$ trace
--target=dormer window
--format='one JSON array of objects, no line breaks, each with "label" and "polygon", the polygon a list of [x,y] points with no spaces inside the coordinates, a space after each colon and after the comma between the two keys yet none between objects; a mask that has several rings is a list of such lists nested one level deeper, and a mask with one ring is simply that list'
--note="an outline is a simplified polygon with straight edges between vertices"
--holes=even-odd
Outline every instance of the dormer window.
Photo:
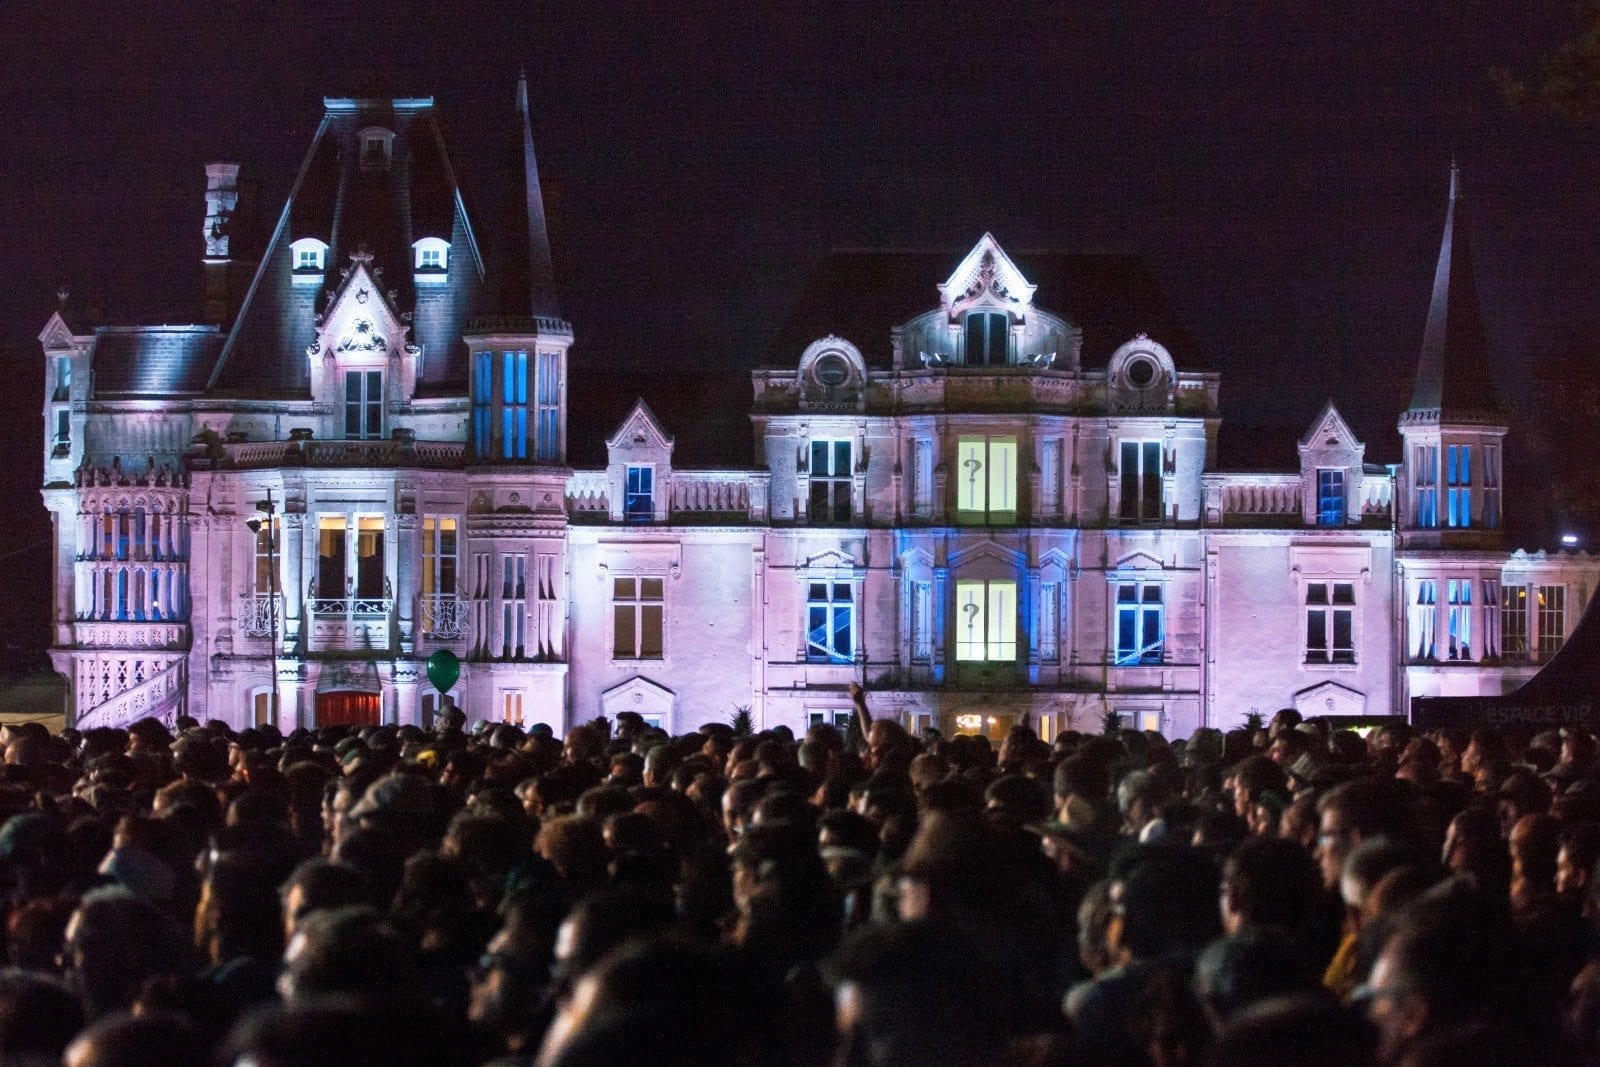
[{"label": "dormer window", "polygon": [[965,364],[976,366],[999,366],[1009,363],[1009,343],[1010,337],[1009,316],[1002,312],[979,311],[968,313],[965,318]]},{"label": "dormer window", "polygon": [[391,162],[394,133],[384,128],[369,128],[360,133],[360,162],[363,170],[387,170]]},{"label": "dormer window", "polygon": [[449,243],[437,237],[426,237],[414,242],[414,265],[419,281],[442,281],[448,269]]},{"label": "dormer window", "polygon": [[326,264],[327,244],[316,238],[308,237],[293,242],[290,247],[292,270],[297,280],[304,278],[311,280],[320,280]]}]

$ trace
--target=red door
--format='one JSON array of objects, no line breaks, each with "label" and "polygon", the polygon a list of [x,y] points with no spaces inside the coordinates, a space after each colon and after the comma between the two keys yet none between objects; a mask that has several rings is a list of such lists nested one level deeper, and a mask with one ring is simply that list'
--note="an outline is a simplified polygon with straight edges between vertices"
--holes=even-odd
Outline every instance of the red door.
[{"label": "red door", "polygon": [[366,726],[379,724],[381,703],[380,694],[349,691],[332,691],[318,694],[316,700],[316,726],[338,726],[343,725]]}]

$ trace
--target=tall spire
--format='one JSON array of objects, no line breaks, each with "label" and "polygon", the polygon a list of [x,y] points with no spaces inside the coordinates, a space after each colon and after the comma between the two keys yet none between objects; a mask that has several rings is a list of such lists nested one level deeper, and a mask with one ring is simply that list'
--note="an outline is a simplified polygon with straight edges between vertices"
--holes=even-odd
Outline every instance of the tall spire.
[{"label": "tall spire", "polygon": [[512,217],[505,222],[509,232],[502,235],[501,277],[499,281],[503,313],[560,319],[561,314],[556,294],[552,255],[531,126],[527,75],[524,68],[519,74],[516,92],[516,105],[520,127],[521,149],[520,167],[515,183],[518,187],[512,199]]},{"label": "tall spire", "polygon": [[1493,420],[1499,407],[1493,385],[1459,187],[1459,169],[1452,160],[1447,213],[1410,409],[1412,414],[1427,414],[1441,421],[1472,421]]}]

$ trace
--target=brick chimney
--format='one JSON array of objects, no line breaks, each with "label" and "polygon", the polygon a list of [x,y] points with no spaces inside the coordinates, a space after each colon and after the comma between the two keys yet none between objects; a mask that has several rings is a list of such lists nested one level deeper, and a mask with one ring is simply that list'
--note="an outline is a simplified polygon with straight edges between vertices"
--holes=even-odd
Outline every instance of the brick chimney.
[{"label": "brick chimney", "polygon": [[205,248],[203,263],[205,286],[204,322],[218,324],[225,322],[231,310],[230,280],[233,273],[234,241],[232,231],[239,203],[238,164],[214,163],[206,165],[206,177],[204,234]]}]

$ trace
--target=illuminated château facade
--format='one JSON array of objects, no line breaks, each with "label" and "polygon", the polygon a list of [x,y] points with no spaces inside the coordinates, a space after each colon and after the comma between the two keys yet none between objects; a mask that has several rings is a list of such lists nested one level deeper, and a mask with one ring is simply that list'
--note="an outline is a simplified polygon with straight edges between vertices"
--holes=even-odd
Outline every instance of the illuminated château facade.
[{"label": "illuminated ch\u00e2teau facade", "polygon": [[836,252],[820,269],[774,347],[784,363],[753,372],[753,446],[731,470],[677,468],[671,424],[640,401],[606,441],[604,466],[569,466],[568,364],[583,351],[558,306],[524,85],[504,153],[519,175],[508,222],[480,246],[428,99],[332,99],[282,212],[253,240],[236,166],[207,167],[203,324],[77,329],[63,310],[39,334],[46,362],[44,499],[55,520],[54,664],[69,678],[79,727],[184,713],[246,724],[426,723],[437,702],[423,674],[430,653],[450,648],[464,663],[453,698],[472,718],[567,726],[627,709],[678,733],[748,706],[760,726],[832,721],[848,712],[847,684],[866,682],[878,713],[948,730],[1093,728],[1107,709],[1173,736],[1291,705],[1308,714],[1393,714],[1414,695],[1500,693],[1530,675],[1569,633],[1600,576],[1600,558],[1506,551],[1502,529],[1502,439],[1454,179],[1413,400],[1399,420],[1402,462],[1376,467],[1330,403],[1300,439],[1298,471],[1219,471],[1220,374],[1203,368],[1142,265],[1124,256],[1009,253],[987,234],[964,256]]}]

